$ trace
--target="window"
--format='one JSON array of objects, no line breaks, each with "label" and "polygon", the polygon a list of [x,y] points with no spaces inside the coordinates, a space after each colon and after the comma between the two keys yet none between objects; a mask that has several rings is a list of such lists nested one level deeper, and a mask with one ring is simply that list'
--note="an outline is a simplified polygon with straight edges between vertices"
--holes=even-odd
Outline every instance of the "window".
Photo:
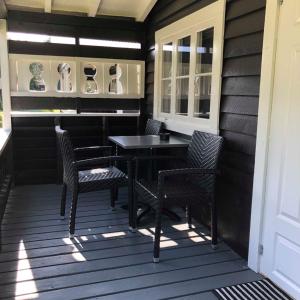
[{"label": "window", "polygon": [[52,36],[41,34],[24,33],[20,32],[7,32],[7,38],[8,40],[19,41],[31,42],[40,43],[47,43],[62,44],[66,44],[75,45],[76,41],[75,37]]},{"label": "window", "polygon": [[165,122],[168,129],[188,134],[191,134],[195,129],[209,132],[218,133],[218,122],[221,79],[222,53],[224,22],[225,0],[219,0],[214,3],[166,27],[156,32],[155,36],[156,44],[155,75],[155,89],[154,117]]},{"label": "window", "polygon": [[107,47],[120,48],[137,49],[141,49],[141,43],[128,42],[118,41],[105,40],[93,39],[79,38],[79,44],[85,46],[90,46]]}]

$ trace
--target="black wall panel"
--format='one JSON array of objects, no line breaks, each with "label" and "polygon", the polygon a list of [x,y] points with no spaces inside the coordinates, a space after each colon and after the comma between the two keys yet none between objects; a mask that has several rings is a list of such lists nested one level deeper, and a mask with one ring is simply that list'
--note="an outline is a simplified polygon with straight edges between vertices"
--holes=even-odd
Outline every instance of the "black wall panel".
[{"label": "black wall panel", "polygon": [[[144,24],[136,22],[129,18],[107,17],[93,18],[52,14],[9,11],[8,16],[8,31],[27,32],[63,36],[71,36],[76,38],[77,45],[44,44],[15,41],[9,41],[9,52],[14,53],[43,55],[66,56],[93,57],[117,59],[133,59],[144,60],[144,47],[145,39]],[[13,133],[15,177],[17,184],[50,183],[58,182],[58,177],[59,162],[57,154],[56,140],[54,132],[54,117],[21,117],[12,119]],[[116,118],[96,117],[67,117],[62,119],[62,126],[70,131],[71,136],[74,146],[101,145],[107,143],[107,135],[112,134],[119,135],[136,134],[138,129],[139,121],[137,117],[120,117]],[[87,111],[113,111],[117,109],[122,110],[140,110],[143,100],[137,99],[95,99],[39,97],[12,97],[12,110],[52,109],[73,109],[80,112]],[[138,42],[142,44],[142,49],[128,49],[101,47],[79,46],[78,41],[79,37],[99,39]]]},{"label": "black wall panel", "polygon": [[11,136],[10,136],[5,144],[0,151],[0,239],[1,237],[1,225],[5,210],[8,198],[11,185],[13,181],[13,177],[12,152],[12,145],[11,140],[12,142]]},{"label": "black wall panel", "polygon": [[[54,127],[54,117],[12,117],[13,137],[13,151],[15,180],[16,184],[54,183],[59,181],[61,173],[59,172],[60,164]],[[139,122],[138,117],[85,117],[61,117],[61,126],[69,131],[72,141],[74,147],[80,147],[107,144],[107,135],[136,135]]]},{"label": "black wall panel", "polygon": [[[220,235],[241,254],[246,256],[248,249],[252,191],[257,120],[259,90],[265,7],[265,0],[227,0],[226,13],[222,91],[219,126],[221,135],[225,138],[225,148],[221,163],[222,175],[218,184],[219,225]],[[174,1],[159,0],[146,20],[146,71],[147,75],[146,90],[146,107],[148,115],[152,116],[153,109],[154,39],[155,31],[215,1],[172,0]],[[208,209],[204,208],[197,213],[200,219],[209,225]]]}]

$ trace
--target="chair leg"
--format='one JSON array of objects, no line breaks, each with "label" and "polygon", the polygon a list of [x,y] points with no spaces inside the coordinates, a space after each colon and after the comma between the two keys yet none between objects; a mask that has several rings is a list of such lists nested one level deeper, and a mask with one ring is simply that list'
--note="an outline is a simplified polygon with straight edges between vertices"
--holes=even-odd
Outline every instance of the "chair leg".
[{"label": "chair leg", "polygon": [[154,243],[153,260],[154,263],[158,263],[159,262],[160,250],[160,245],[161,227],[161,209],[157,209],[156,211],[155,218],[155,232]]},{"label": "chair leg", "polygon": [[115,201],[118,201],[119,195],[119,191],[118,187],[116,187],[115,192]]},{"label": "chair leg", "polygon": [[193,228],[192,227],[192,214],[191,205],[187,205],[186,209],[187,221],[189,229]]},{"label": "chair leg", "polygon": [[66,199],[67,187],[65,183],[63,183],[61,198],[61,202],[60,213],[61,218],[64,219],[65,217],[65,213]]},{"label": "chair leg", "polygon": [[112,189],[111,187],[110,193],[111,191],[111,208],[113,212],[115,209],[115,203],[117,199],[118,193],[118,189],[115,185]]},{"label": "chair leg", "polygon": [[76,213],[77,209],[78,193],[77,191],[73,191],[72,203],[71,210],[70,220],[69,229],[69,234],[70,238],[72,238],[74,237],[75,227]]},{"label": "chair leg", "polygon": [[212,205],[211,206],[211,238],[212,236],[211,244],[213,249],[217,249],[218,240],[218,236],[217,219],[217,211],[215,202],[213,201]]},{"label": "chair leg", "polygon": [[129,206],[128,211],[129,209],[129,215],[130,223],[129,228],[131,232],[136,232],[137,230],[137,195],[135,191],[133,189],[132,194],[129,200]]}]

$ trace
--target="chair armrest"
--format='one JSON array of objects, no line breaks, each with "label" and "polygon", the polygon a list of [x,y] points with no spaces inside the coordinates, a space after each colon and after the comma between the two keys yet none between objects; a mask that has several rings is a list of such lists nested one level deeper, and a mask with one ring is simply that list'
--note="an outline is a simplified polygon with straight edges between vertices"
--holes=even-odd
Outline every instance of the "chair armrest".
[{"label": "chair armrest", "polygon": [[174,161],[185,160],[185,157],[181,156],[163,155],[148,155],[146,156],[137,156],[133,158],[133,160],[135,163],[135,180],[138,180],[139,176],[139,170],[140,168],[139,163],[143,161]]},{"label": "chair armrest", "polygon": [[158,194],[160,199],[162,199],[164,186],[165,178],[168,177],[173,176],[192,175],[215,175],[217,174],[217,170],[210,169],[194,168],[183,168],[183,169],[163,170],[158,172]]},{"label": "chair armrest", "polygon": [[163,170],[162,170],[158,172],[158,176],[163,178],[172,176],[183,175],[194,175],[192,174],[199,175],[215,175],[218,173],[217,170],[210,169],[194,168],[184,168],[182,169]]},{"label": "chair armrest", "polygon": [[109,150],[110,155],[112,152],[112,146],[91,146],[89,147],[83,147],[75,148],[74,151],[77,152],[81,152],[95,150]]},{"label": "chair armrest", "polygon": [[185,157],[181,156],[159,155],[150,155],[146,156],[137,156],[132,159],[137,162],[147,160],[171,160],[169,159],[185,160]]},{"label": "chair armrest", "polygon": [[107,157],[92,158],[90,159],[80,160],[73,162],[74,166],[78,169],[83,167],[87,167],[101,164],[114,162],[117,161],[125,161],[130,162],[132,161],[132,157],[130,156],[105,156]]}]

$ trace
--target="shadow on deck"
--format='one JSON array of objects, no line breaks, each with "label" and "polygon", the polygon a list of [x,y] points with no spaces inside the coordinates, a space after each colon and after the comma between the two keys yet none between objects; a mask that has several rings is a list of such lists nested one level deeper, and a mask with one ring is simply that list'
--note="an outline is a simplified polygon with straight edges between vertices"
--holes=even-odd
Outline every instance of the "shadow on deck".
[{"label": "shadow on deck", "polygon": [[39,186],[17,186],[11,192],[2,226],[2,253],[0,253],[0,298],[21,299],[129,299],[164,299],[169,298],[184,299],[217,300],[210,290],[224,286],[256,280],[259,276],[247,268],[246,262],[221,242],[217,250],[211,250],[208,231],[199,224],[190,230],[184,223],[169,224],[163,228],[161,247],[161,263],[152,264],[152,239],[153,229],[151,225],[141,227],[137,234],[129,233],[127,212],[118,207],[126,201],[126,194],[121,192],[116,211],[112,212],[109,207],[109,193],[105,191],[80,195],[77,214],[76,237],[73,241],[68,238],[68,220],[59,220],[60,185],[41,185]]}]

